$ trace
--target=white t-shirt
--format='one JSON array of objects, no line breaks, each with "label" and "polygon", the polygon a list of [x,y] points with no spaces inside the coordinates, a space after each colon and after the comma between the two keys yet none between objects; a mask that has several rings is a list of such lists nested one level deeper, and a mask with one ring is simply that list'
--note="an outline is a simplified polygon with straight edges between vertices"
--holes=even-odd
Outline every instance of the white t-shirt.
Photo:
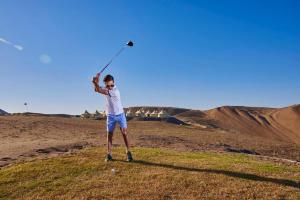
[{"label": "white t-shirt", "polygon": [[112,115],[118,115],[123,113],[124,112],[123,107],[121,102],[120,93],[116,86],[115,86],[110,90],[108,90],[109,95],[105,95],[106,103],[106,113]]}]

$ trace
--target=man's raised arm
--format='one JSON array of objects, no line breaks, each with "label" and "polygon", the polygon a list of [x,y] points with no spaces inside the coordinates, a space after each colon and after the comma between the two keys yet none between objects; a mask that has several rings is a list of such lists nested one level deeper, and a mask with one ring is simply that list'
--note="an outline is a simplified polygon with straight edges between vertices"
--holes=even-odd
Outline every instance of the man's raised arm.
[{"label": "man's raised arm", "polygon": [[93,76],[93,81],[92,81],[94,85],[94,89],[96,93],[97,92],[105,95],[109,95],[109,94],[108,90],[99,86],[99,80],[100,74],[97,74],[94,78]]}]

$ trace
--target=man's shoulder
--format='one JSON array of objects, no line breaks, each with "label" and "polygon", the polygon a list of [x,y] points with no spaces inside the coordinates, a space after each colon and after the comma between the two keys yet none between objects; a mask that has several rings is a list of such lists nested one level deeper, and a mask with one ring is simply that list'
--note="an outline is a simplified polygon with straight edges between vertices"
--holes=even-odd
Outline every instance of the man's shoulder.
[{"label": "man's shoulder", "polygon": [[119,90],[117,86],[113,86],[115,87],[111,90],[115,91],[119,91]]},{"label": "man's shoulder", "polygon": [[120,94],[120,93],[117,87],[115,85],[113,89],[112,87],[112,89],[108,91],[110,97],[115,96],[119,96]]}]

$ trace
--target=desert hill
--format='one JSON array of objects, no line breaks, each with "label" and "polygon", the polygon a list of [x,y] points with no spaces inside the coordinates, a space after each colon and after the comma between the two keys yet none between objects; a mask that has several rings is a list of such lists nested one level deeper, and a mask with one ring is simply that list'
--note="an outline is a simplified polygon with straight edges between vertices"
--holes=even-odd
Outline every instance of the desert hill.
[{"label": "desert hill", "polygon": [[300,144],[300,105],[288,106],[290,107],[280,108],[252,107],[240,106],[225,106],[203,111],[180,108],[168,107],[151,107],[147,106],[131,107],[129,109],[134,112],[141,109],[145,111],[164,110],[170,115],[188,124],[207,129],[217,129],[249,136],[261,137],[270,140],[275,140]]},{"label": "desert hill", "polygon": [[22,113],[13,113],[13,115],[18,116],[16,115],[27,116],[37,116],[52,117],[61,117],[66,118],[79,117],[79,115],[62,114],[53,114],[37,113],[29,112],[26,112]]},{"label": "desert hill", "polygon": [[5,111],[1,109],[0,110],[0,116],[3,115],[7,115],[10,114]]},{"label": "desert hill", "polygon": [[213,127],[241,134],[245,134],[251,136],[256,136],[283,141],[290,142],[300,143],[300,105],[295,105],[284,108],[264,108],[254,107],[232,106],[226,106],[204,111],[190,110],[176,115],[177,118],[191,124],[197,124],[204,127]]},{"label": "desert hill", "polygon": [[275,126],[283,132],[289,133],[288,134],[287,136],[291,137],[291,139],[299,139],[300,135],[300,105],[295,105],[293,106],[288,107],[280,109],[279,109],[273,112],[270,116],[271,119],[275,122],[274,125]]}]

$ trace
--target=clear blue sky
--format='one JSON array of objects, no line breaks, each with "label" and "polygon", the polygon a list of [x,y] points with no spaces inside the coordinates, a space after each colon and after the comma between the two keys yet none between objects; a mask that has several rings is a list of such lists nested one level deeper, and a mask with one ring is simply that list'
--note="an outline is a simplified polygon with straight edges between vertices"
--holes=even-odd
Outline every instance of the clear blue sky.
[{"label": "clear blue sky", "polygon": [[[158,1],[150,0],[124,1],[98,0],[45,0],[41,1],[35,0],[1,0],[0,5],[0,79],[0,108],[12,112],[24,112],[24,101],[29,103],[29,111],[49,113],[81,113],[86,109],[91,111],[104,109],[104,98],[94,93],[89,79],[105,64],[124,42],[130,39],[136,42],[136,46],[123,52],[106,72],[114,75],[122,96],[124,106],[147,105],[172,106],[199,109],[207,109],[224,105],[238,105],[280,107],[300,103],[300,0],[251,0],[237,1],[224,0],[186,1],[164,0]],[[12,45],[20,45],[23,49],[19,49]]]}]

